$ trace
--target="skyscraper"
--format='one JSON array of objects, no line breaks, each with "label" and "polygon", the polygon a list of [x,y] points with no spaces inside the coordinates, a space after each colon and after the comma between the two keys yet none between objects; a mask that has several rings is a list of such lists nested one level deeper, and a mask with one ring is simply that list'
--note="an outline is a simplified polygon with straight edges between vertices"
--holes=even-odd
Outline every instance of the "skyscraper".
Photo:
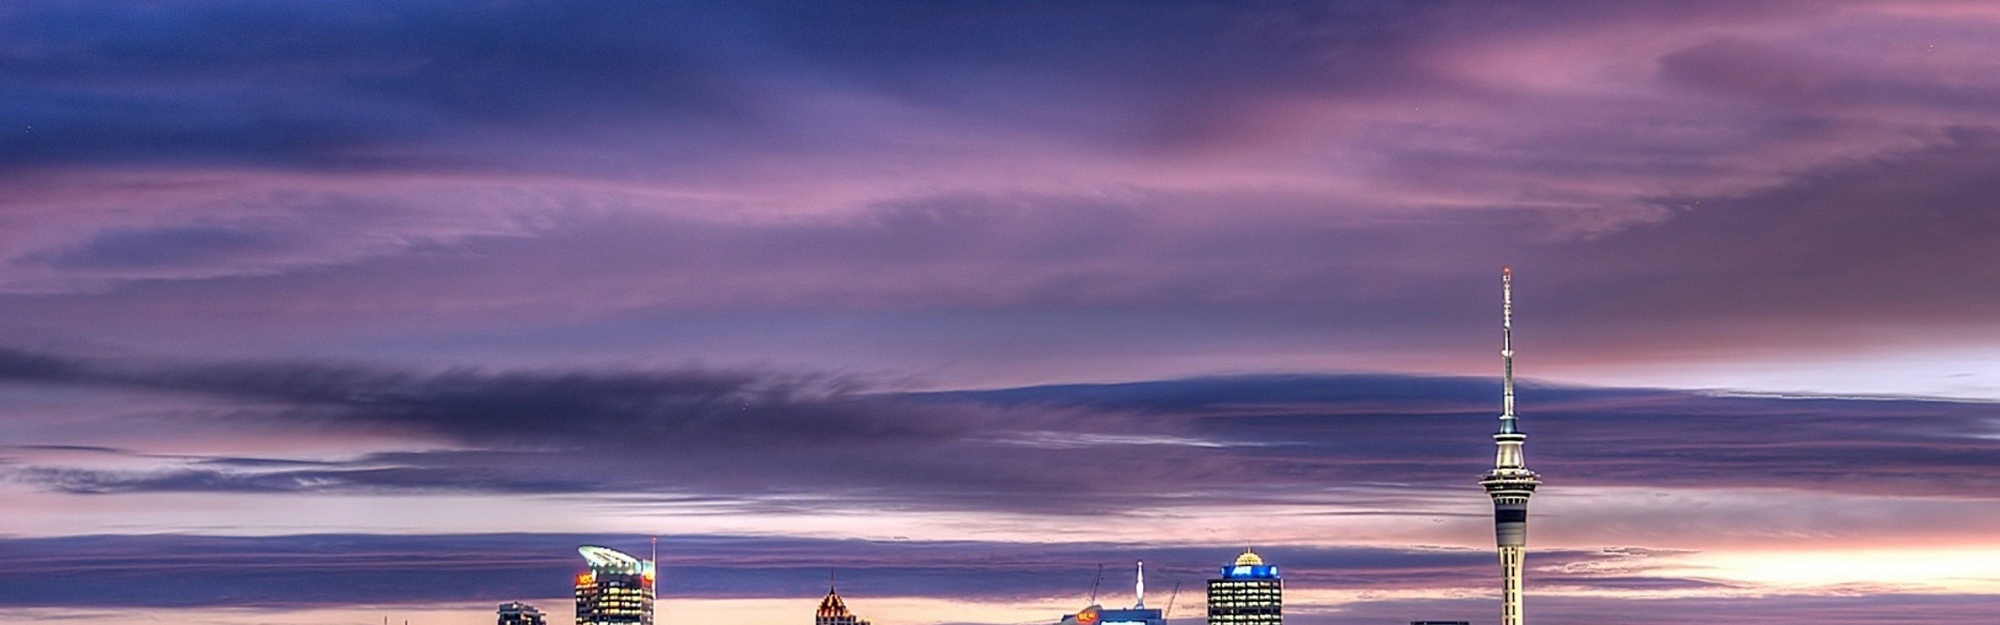
[{"label": "skyscraper", "polygon": [[1211,625],[1279,625],[1282,621],[1282,584],[1277,567],[1266,565],[1260,556],[1247,548],[1230,566],[1223,567],[1219,578],[1209,580],[1207,584],[1207,622]]},{"label": "skyscraper", "polygon": [[518,602],[511,602],[498,605],[498,625],[547,625],[542,612],[530,605]]},{"label": "skyscraper", "polygon": [[870,625],[869,621],[862,619],[850,612],[843,600],[837,593],[836,589],[830,584],[828,593],[821,601],[816,612],[814,621],[814,625]]},{"label": "skyscraper", "polygon": [[1502,574],[1502,625],[1523,625],[1523,572],[1529,499],[1540,482],[1538,475],[1525,467],[1523,446],[1526,437],[1519,429],[1514,409],[1513,351],[1511,347],[1511,269],[1503,269],[1503,403],[1499,431],[1493,435],[1497,448],[1495,467],[1479,482],[1493,500],[1498,551]]},{"label": "skyscraper", "polygon": [[588,570],[575,578],[576,625],[649,625],[653,624],[654,602],[653,580],[655,573],[655,564],[609,548],[595,546],[581,546],[579,552],[587,562]]}]

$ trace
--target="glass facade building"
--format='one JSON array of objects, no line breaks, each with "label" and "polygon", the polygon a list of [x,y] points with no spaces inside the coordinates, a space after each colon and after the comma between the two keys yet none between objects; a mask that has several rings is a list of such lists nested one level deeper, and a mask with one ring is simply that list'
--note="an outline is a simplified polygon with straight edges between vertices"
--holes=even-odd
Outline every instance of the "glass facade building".
[{"label": "glass facade building", "polygon": [[579,548],[590,569],[577,575],[575,587],[576,615],[576,625],[652,625],[654,609],[654,564],[617,551],[602,547],[587,546]]},{"label": "glass facade building", "polygon": [[1265,565],[1261,557],[1247,549],[1232,565],[1222,568],[1220,577],[1207,581],[1207,622],[1211,625],[1278,625],[1282,623],[1282,581],[1276,566]]}]

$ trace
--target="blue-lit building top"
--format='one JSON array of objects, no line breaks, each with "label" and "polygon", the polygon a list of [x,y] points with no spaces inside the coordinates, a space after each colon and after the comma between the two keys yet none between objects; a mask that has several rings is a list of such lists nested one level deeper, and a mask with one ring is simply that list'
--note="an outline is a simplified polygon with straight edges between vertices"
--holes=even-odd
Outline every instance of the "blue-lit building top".
[{"label": "blue-lit building top", "polygon": [[1280,577],[1278,567],[1274,565],[1248,564],[1236,564],[1221,568],[1221,579],[1230,580],[1263,579],[1276,579]]}]

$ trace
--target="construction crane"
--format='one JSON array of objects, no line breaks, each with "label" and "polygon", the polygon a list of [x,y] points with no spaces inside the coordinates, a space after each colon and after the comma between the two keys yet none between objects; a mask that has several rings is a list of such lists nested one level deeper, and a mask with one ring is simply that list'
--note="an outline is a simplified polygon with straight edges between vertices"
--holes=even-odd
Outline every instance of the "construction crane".
[{"label": "construction crane", "polygon": [[1089,604],[1092,605],[1097,605],[1097,597],[1102,578],[1103,570],[1103,564],[1099,563],[1096,576],[1093,581]]}]

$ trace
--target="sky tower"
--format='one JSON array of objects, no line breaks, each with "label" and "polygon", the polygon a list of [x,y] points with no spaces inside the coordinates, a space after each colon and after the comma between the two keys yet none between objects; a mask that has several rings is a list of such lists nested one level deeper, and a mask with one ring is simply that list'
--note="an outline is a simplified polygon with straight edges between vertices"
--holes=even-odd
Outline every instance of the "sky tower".
[{"label": "sky tower", "polygon": [[1518,428],[1514,407],[1513,353],[1511,346],[1511,268],[1503,268],[1503,409],[1498,432],[1493,435],[1497,448],[1495,466],[1480,482],[1494,502],[1497,544],[1503,579],[1503,600],[1501,625],[1523,625],[1523,568],[1529,500],[1540,481],[1534,472],[1526,468],[1523,449],[1526,436]]}]

